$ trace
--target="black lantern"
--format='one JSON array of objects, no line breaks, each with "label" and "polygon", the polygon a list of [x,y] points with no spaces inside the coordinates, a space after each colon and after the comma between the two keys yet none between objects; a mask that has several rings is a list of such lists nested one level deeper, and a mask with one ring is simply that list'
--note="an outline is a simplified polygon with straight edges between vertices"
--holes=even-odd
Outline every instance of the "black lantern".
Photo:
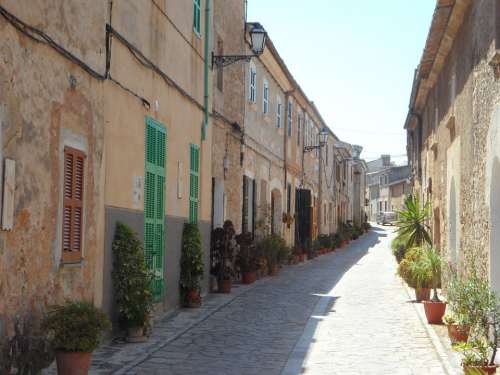
[{"label": "black lantern", "polygon": [[260,23],[250,23],[251,30],[249,31],[252,54],[248,55],[215,55],[212,52],[212,66],[216,65],[219,69],[241,60],[249,61],[252,57],[261,55],[265,48],[267,37],[267,33]]}]

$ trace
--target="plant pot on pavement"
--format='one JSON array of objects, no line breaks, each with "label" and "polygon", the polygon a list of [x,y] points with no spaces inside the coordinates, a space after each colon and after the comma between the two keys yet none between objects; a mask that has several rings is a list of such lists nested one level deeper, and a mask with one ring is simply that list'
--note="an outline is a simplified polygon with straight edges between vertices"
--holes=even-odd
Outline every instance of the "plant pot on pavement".
[{"label": "plant pot on pavement", "polygon": [[432,301],[423,301],[425,313],[429,324],[444,324],[442,319],[445,313],[446,309],[446,302],[438,301],[440,302]]},{"label": "plant pot on pavement", "polygon": [[496,374],[497,365],[493,365],[473,366],[467,365],[463,365],[464,373],[466,375],[476,375],[483,374],[485,375]]},{"label": "plant pot on pavement", "polygon": [[218,281],[218,291],[221,293],[229,294],[231,291],[232,284],[232,280],[230,279],[223,279]]},{"label": "plant pot on pavement", "polygon": [[279,272],[279,265],[277,264],[272,265],[269,269],[269,275],[272,276],[276,276]]},{"label": "plant pot on pavement", "polygon": [[201,306],[201,298],[200,294],[198,290],[190,290],[187,296],[187,300],[186,307],[193,308],[197,308]]},{"label": "plant pot on pavement", "polygon": [[87,375],[90,368],[92,352],[73,352],[59,351],[59,350],[55,352],[57,367],[57,375]]},{"label": "plant pot on pavement", "polygon": [[256,281],[256,271],[249,271],[247,272],[242,272],[242,283],[245,284],[251,284]]},{"label": "plant pot on pavement", "polygon": [[142,326],[138,327],[128,327],[127,330],[127,339],[126,337],[127,342],[132,343],[139,343],[147,341],[147,336],[144,335],[144,328],[145,327]]},{"label": "plant pot on pavement", "polygon": [[429,288],[417,288],[415,289],[416,301],[418,302],[427,301],[425,300],[430,300],[431,289]]},{"label": "plant pot on pavement", "polygon": [[451,340],[452,344],[463,342],[467,342],[470,330],[470,326],[466,325],[458,324],[447,324],[447,328],[450,340]]}]

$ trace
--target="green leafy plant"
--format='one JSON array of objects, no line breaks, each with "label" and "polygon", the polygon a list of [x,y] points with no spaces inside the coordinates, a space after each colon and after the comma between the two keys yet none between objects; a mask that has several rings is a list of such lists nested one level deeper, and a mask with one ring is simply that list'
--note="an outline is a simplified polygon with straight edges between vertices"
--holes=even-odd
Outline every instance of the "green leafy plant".
[{"label": "green leafy plant", "polygon": [[105,314],[90,303],[86,302],[67,301],[63,306],[55,306],[49,311],[44,320],[42,326],[49,334],[54,349],[71,352],[91,352],[97,348],[101,336],[103,332],[110,329],[111,325]]},{"label": "green leafy plant", "polygon": [[[399,276],[403,278],[409,286],[414,288],[421,287],[429,287],[432,277],[430,270],[426,266],[423,262],[424,254],[424,249],[420,247],[414,247],[408,251],[400,263],[398,267],[398,272]],[[420,272],[420,275],[415,275],[414,272]]]},{"label": "green leafy plant", "polygon": [[185,223],[184,225],[182,239],[182,251],[180,263],[180,270],[181,270],[179,283],[181,300],[184,304],[188,302],[188,296],[190,292],[195,291],[199,293],[201,289],[200,285],[204,272],[203,253],[201,243],[201,235],[197,225],[192,223]]},{"label": "green leafy plant", "polygon": [[277,235],[269,235],[264,238],[257,243],[257,250],[259,255],[265,257],[269,269],[271,269],[276,265],[285,262],[288,258],[290,250],[286,244],[285,240],[281,237]]},{"label": "green leafy plant", "polygon": [[230,220],[226,220],[224,223],[222,228],[216,228],[212,233],[211,252],[212,250],[211,274],[217,277],[217,280],[230,280],[234,277],[233,258],[237,248],[237,243],[235,235],[234,225]]},{"label": "green leafy plant", "polygon": [[404,235],[399,234],[399,235],[394,238],[391,243],[391,246],[392,252],[396,259],[398,263],[400,263],[406,254],[407,248],[406,248],[408,240],[407,239]]},{"label": "green leafy plant", "polygon": [[141,243],[130,227],[123,223],[117,221],[115,235],[112,246],[114,257],[114,266],[112,275],[116,301],[120,324],[124,328],[141,327],[145,325],[148,319],[152,306],[152,293],[151,289],[152,277],[146,265],[143,248]]},{"label": "green leafy plant", "polygon": [[252,272],[257,271],[258,267],[258,262],[256,249],[255,242],[251,233],[243,233],[235,237],[240,248],[237,256],[236,257],[236,264],[239,268],[240,272]]},{"label": "green leafy plant", "polygon": [[435,302],[440,302],[438,294],[437,289],[440,284],[441,280],[441,274],[442,262],[440,256],[434,248],[428,247],[425,251],[424,262],[426,266],[431,272],[431,287],[433,290],[433,296],[432,300]]},{"label": "green leafy plant", "polygon": [[489,351],[487,343],[483,340],[476,340],[466,343],[458,343],[454,345],[454,349],[462,353],[462,364],[466,366],[483,366],[488,364],[489,356]]},{"label": "green leafy plant", "polygon": [[425,244],[432,245],[432,240],[429,232],[430,228],[426,222],[430,218],[431,208],[429,201],[422,208],[418,197],[414,195],[409,195],[405,201],[405,209],[397,212],[399,217],[398,224],[399,228],[398,233],[406,239],[406,249],[418,246],[422,246]]},{"label": "green leafy plant", "polygon": [[319,241],[320,248],[324,248],[329,249],[333,247],[333,239],[331,235],[321,234],[317,237],[318,243]]}]

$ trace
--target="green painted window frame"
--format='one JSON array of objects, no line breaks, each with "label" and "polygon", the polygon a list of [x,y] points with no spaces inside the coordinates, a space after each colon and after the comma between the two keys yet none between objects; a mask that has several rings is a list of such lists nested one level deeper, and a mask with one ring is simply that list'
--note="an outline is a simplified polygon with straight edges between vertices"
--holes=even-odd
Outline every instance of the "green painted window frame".
[{"label": "green painted window frame", "polygon": [[193,28],[197,35],[201,36],[201,0],[193,0]]},{"label": "green painted window frame", "polygon": [[145,122],[145,166],[144,189],[144,249],[147,266],[153,275],[152,286],[153,298],[155,302],[159,302],[163,300],[165,286],[164,283],[164,270],[165,248],[166,241],[165,237],[165,197],[166,177],[167,147],[168,141],[166,128],[160,123],[150,117],[146,117]]},{"label": "green painted window frame", "polygon": [[200,153],[200,147],[194,144],[190,144],[190,152],[189,156],[190,162],[190,176],[189,199],[189,223],[197,224],[199,218],[199,187],[200,183],[199,181],[200,177],[199,175]]}]

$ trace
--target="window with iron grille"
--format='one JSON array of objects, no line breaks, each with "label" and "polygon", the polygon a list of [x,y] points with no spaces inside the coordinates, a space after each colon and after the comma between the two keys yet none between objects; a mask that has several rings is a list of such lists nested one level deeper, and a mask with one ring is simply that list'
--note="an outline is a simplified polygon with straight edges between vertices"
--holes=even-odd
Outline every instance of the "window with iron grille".
[{"label": "window with iron grille", "polygon": [[266,114],[269,112],[269,86],[267,81],[265,80],[264,79],[263,86],[263,113]]},{"label": "window with iron grille", "polygon": [[250,91],[249,94],[249,98],[250,102],[255,103],[256,101],[256,83],[257,75],[255,66],[252,64],[250,65],[249,76],[249,87]]},{"label": "window with iron grille", "polygon": [[84,180],[85,154],[81,151],[70,147],[64,147],[64,182],[63,186],[64,194],[62,229],[62,263],[76,263],[81,261],[82,257],[82,230],[83,220]]},{"label": "window with iron grille", "polygon": [[293,105],[292,107],[292,103],[289,99],[288,103],[287,114],[287,121],[288,133],[288,137],[291,137],[292,135],[292,111]]},{"label": "window with iron grille", "polygon": [[301,114],[298,114],[297,123],[297,146],[300,146],[301,140],[301,135],[302,119]]},{"label": "window with iron grille", "polygon": [[277,97],[276,118],[276,126],[278,129],[281,128],[281,119],[282,107],[281,98],[279,97]]}]

